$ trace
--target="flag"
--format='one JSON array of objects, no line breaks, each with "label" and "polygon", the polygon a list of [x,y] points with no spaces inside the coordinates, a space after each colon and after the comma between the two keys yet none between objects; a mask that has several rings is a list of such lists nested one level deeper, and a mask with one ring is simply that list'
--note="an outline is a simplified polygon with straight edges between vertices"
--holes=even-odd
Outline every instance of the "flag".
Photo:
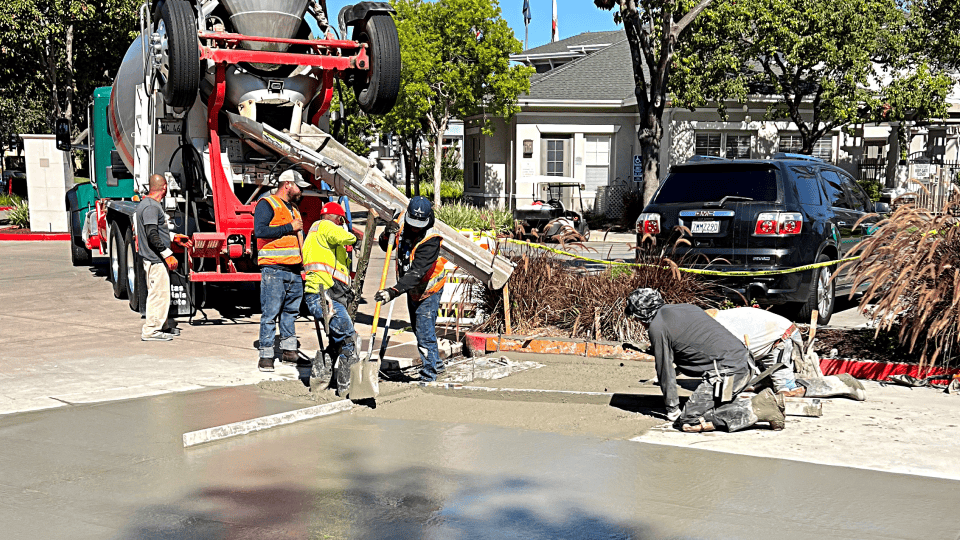
[{"label": "flag", "polygon": [[557,19],[557,5],[556,0],[553,0],[552,7],[552,37],[551,41],[555,42],[559,41],[559,37]]},{"label": "flag", "polygon": [[532,19],[532,14],[529,2],[529,0],[524,0],[522,13],[523,13],[525,24],[529,24]]}]

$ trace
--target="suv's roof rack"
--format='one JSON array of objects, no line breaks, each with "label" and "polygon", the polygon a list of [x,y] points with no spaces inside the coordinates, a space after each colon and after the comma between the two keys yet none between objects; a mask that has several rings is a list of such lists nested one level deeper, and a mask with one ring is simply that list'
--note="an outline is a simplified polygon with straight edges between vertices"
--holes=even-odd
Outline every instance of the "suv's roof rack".
[{"label": "suv's roof rack", "polygon": [[823,163],[825,161],[823,159],[808,155],[792,153],[776,152],[772,157],[772,159],[786,159],[799,160],[814,161]]},{"label": "suv's roof rack", "polygon": [[687,162],[713,161],[728,161],[724,158],[716,156],[700,155],[695,155],[689,158]]}]

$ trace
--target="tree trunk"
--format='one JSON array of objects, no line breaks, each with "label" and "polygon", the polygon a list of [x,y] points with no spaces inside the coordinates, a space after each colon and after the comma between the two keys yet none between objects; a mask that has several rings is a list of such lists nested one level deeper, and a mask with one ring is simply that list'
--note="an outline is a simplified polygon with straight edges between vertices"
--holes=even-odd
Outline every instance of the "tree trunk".
[{"label": "tree trunk", "polygon": [[60,115],[61,108],[59,102],[57,64],[56,56],[53,44],[48,42],[46,49],[47,55],[47,76],[51,85],[51,105],[47,115],[48,126],[53,129],[56,120]]},{"label": "tree trunk", "polygon": [[658,174],[660,154],[660,143],[658,138],[654,143],[653,141],[640,145],[644,181],[643,190],[643,196],[644,206],[648,205],[659,187],[659,174]]},{"label": "tree trunk", "polygon": [[433,151],[434,157],[434,200],[433,204],[435,209],[440,206],[441,198],[442,165],[442,133],[440,133],[434,145]]}]

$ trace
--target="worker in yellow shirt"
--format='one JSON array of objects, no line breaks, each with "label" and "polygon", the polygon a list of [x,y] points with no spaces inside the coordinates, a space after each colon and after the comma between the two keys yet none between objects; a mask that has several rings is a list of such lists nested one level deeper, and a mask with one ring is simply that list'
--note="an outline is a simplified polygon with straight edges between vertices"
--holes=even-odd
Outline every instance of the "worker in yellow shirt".
[{"label": "worker in yellow shirt", "polygon": [[349,389],[350,375],[350,366],[360,360],[356,350],[354,326],[346,307],[354,298],[351,283],[349,260],[345,246],[352,245],[358,240],[355,235],[343,228],[346,218],[343,206],[331,201],[321,208],[321,218],[311,226],[302,248],[304,268],[306,273],[305,300],[311,314],[316,318],[322,320],[324,316],[324,303],[327,304],[329,316],[328,333],[330,344],[327,350],[331,359],[336,358],[336,385],[337,395],[343,397]]}]

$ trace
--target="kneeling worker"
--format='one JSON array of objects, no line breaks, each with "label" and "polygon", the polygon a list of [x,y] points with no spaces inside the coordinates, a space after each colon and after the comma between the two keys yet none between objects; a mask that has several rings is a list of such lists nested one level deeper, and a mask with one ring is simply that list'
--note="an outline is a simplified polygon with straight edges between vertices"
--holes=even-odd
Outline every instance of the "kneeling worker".
[{"label": "kneeling worker", "polygon": [[[654,353],[656,370],[667,411],[667,417],[674,422],[675,427],[687,432],[712,431],[719,428],[732,432],[747,428],[759,421],[768,422],[774,430],[783,429],[785,421],[782,397],[767,389],[749,400],[738,396],[747,386],[754,375],[750,354],[739,340],[701,309],[690,304],[665,305],[662,295],[656,289],[642,288],[634,291],[628,296],[625,314],[639,320],[647,329]],[[680,411],[675,372],[690,376],[702,377],[702,381]]]},{"label": "kneeling worker", "polygon": [[446,281],[445,259],[440,256],[441,236],[433,227],[435,220],[432,205],[426,197],[415,196],[410,201],[401,223],[389,222],[387,228],[379,238],[381,249],[386,250],[390,232],[396,233],[396,269],[399,280],[394,286],[380,291],[376,294],[376,300],[385,303],[404,293],[408,294],[407,303],[413,329],[417,340],[422,366],[419,379],[426,382],[435,381],[438,373],[443,371],[438,349],[435,324],[438,315],[441,292]]},{"label": "kneeling worker", "polygon": [[328,202],[321,209],[321,218],[311,226],[303,246],[303,261],[306,274],[305,291],[305,300],[311,315],[322,321],[324,316],[324,303],[329,301],[329,350],[331,358],[338,358],[336,365],[336,390],[338,396],[344,396],[349,389],[350,375],[350,366],[359,361],[356,350],[354,325],[350,318],[346,306],[352,301],[354,294],[351,287],[349,259],[345,246],[352,245],[357,241],[356,236],[342,227],[346,220],[344,208],[336,202]]}]

